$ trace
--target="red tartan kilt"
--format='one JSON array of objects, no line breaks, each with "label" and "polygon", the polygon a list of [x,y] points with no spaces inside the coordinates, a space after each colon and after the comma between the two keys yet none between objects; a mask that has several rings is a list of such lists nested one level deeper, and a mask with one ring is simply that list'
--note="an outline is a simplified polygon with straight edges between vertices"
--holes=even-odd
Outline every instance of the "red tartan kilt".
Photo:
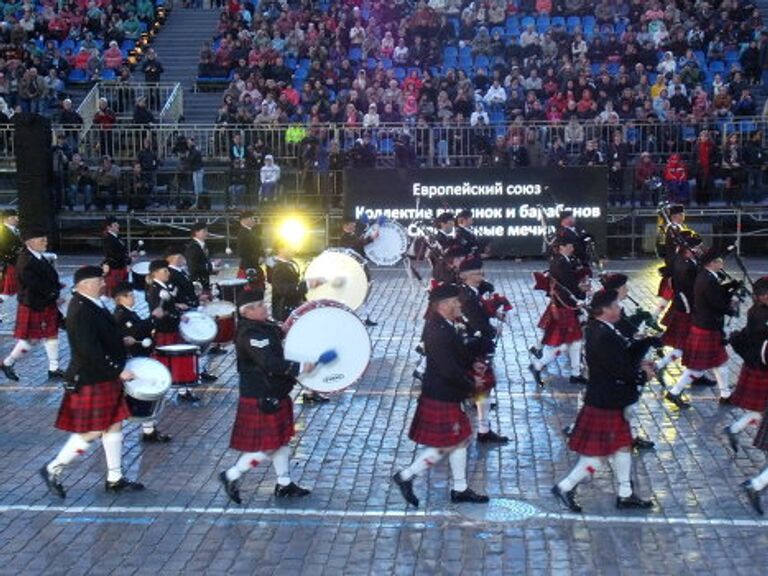
[{"label": "red tartan kilt", "polygon": [[116,380],[96,383],[82,386],[77,392],[65,391],[55,425],[59,429],[75,433],[82,433],[106,430],[114,424],[129,418],[131,414],[123,392],[123,385],[121,381]]},{"label": "red tartan kilt", "polygon": [[670,301],[674,298],[674,291],[670,277],[662,277],[658,288],[657,295],[665,300]]},{"label": "red tartan kilt", "polygon": [[156,348],[161,346],[165,346],[184,343],[178,331],[169,333],[165,332],[155,331],[153,339],[155,349]]},{"label": "red tartan kilt", "polygon": [[14,338],[29,340],[33,340],[57,338],[59,329],[60,313],[58,307],[54,304],[47,307],[42,311],[36,311],[23,304],[19,303],[17,310],[16,321],[14,332]]},{"label": "red tartan kilt", "polygon": [[706,370],[717,367],[723,364],[729,359],[723,341],[723,337],[720,331],[702,329],[692,324],[689,335],[685,345],[682,362],[685,367],[692,370]]},{"label": "red tartan kilt", "polygon": [[692,319],[691,315],[672,309],[670,309],[664,317],[662,323],[667,327],[662,337],[662,343],[666,346],[681,350],[685,350],[688,337],[690,333]]},{"label": "red tartan kilt", "polygon": [[577,416],[576,422],[568,443],[570,449],[582,455],[598,457],[608,456],[623,448],[632,446],[632,437],[630,427],[623,414],[623,410],[617,409],[605,409],[584,405]]},{"label": "red tartan kilt", "polygon": [[[260,265],[256,270],[257,272],[256,280],[254,282],[256,288],[265,288],[265,279],[263,271]],[[242,279],[247,279],[246,270],[239,266],[236,278]]]},{"label": "red tartan kilt", "polygon": [[2,282],[2,287],[0,290],[0,294],[5,295],[15,295],[18,291],[18,282],[15,265],[7,265],[4,272]]},{"label": "red tartan kilt", "polygon": [[539,323],[539,327],[545,331],[542,340],[543,345],[555,346],[559,346],[563,344],[567,344],[581,340],[583,336],[580,324],[575,310],[564,308],[556,308],[552,306],[548,306]]},{"label": "red tartan kilt", "polygon": [[732,404],[743,409],[763,413],[768,407],[768,369],[753,368],[743,364],[738,380],[737,384],[730,398]]},{"label": "red tartan kilt", "polygon": [[277,412],[270,414],[263,413],[259,407],[259,400],[255,398],[245,398],[241,397],[238,404],[236,416],[230,442],[230,448],[244,452],[253,452],[267,450],[274,450],[289,443],[294,434],[294,427],[293,404],[289,397],[282,399]]},{"label": "red tartan kilt", "polygon": [[109,272],[105,275],[106,293],[109,297],[113,296],[114,291],[120,283],[128,281],[128,268],[110,268]]},{"label": "red tartan kilt", "polygon": [[472,433],[470,421],[458,402],[445,402],[421,396],[418,401],[417,408],[413,418],[409,432],[409,438],[416,443],[437,448],[454,446],[469,438]]}]

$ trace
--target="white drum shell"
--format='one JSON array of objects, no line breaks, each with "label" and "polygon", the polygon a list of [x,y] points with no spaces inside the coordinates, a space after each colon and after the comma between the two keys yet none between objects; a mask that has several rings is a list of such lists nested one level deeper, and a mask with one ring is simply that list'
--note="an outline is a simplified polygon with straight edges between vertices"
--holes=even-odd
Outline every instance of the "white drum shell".
[{"label": "white drum shell", "polygon": [[[306,296],[308,301],[325,300],[332,300],[343,304],[354,310],[359,309],[365,302],[368,296],[369,282],[363,259],[351,249],[332,249],[323,252],[311,261],[305,273],[305,278],[309,280],[316,279],[324,279],[325,283],[313,288],[309,289]],[[343,279],[343,284],[336,286],[333,281],[338,278]]]},{"label": "white drum shell", "polygon": [[374,241],[366,245],[364,249],[366,255],[369,260],[375,264],[381,266],[392,266],[401,261],[407,250],[408,246],[408,238],[406,230],[403,226],[394,221],[388,221],[380,225],[374,225],[379,234]]}]

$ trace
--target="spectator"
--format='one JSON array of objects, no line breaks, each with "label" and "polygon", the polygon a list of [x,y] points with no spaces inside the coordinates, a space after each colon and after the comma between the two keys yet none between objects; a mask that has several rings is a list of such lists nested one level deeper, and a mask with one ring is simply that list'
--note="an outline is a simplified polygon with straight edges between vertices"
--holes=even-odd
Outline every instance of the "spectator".
[{"label": "spectator", "polygon": [[568,166],[568,155],[563,140],[560,136],[555,136],[552,146],[550,148],[547,161],[547,165],[551,166],[564,167]]},{"label": "spectator", "polygon": [[264,202],[276,200],[277,187],[279,183],[281,174],[280,167],[274,161],[272,154],[266,154],[264,161],[264,165],[261,169],[260,174],[261,183],[260,196],[260,200]]},{"label": "spectator", "polygon": [[738,101],[733,104],[733,114],[738,117],[751,116],[756,115],[756,105],[749,89],[742,89],[741,93]]},{"label": "spectator", "polygon": [[145,137],[142,143],[142,147],[138,153],[137,158],[137,162],[140,166],[141,170],[141,176],[144,183],[143,187],[149,200],[155,207],[159,206],[159,200],[155,195],[157,187],[157,173],[160,163],[156,153],[153,148],[151,137]]},{"label": "spectator", "polygon": [[687,203],[690,198],[690,191],[688,179],[688,168],[679,153],[672,153],[665,166],[663,178],[669,192],[669,200],[678,203]]},{"label": "spectator", "polygon": [[490,155],[490,163],[491,167],[509,167],[509,162],[508,149],[506,145],[504,135],[500,135],[496,137],[495,143]]},{"label": "spectator", "polygon": [[747,177],[746,188],[744,192],[744,199],[753,202],[757,202],[763,198],[763,183],[765,179],[765,173],[768,168],[768,163],[765,162],[765,154],[763,146],[761,131],[757,130],[751,134],[743,150],[743,160],[747,173]]},{"label": "spectator", "polygon": [[664,53],[662,61],[657,65],[656,69],[659,75],[663,76],[669,79],[676,74],[677,66],[673,53],[670,50]]},{"label": "spectator", "polygon": [[73,151],[68,144],[64,133],[59,133],[56,138],[56,142],[52,148],[52,184],[54,192],[54,199],[56,210],[60,209],[67,202],[68,190],[67,173],[68,165],[73,153]]},{"label": "spectator", "polygon": [[635,188],[641,191],[641,204],[648,202],[654,206],[659,202],[657,186],[654,184],[659,173],[659,168],[653,160],[649,152],[645,151],[641,153],[640,158],[635,167]]},{"label": "spectator", "polygon": [[85,211],[90,210],[93,199],[93,178],[90,170],[87,165],[83,162],[80,154],[74,153],[67,167],[67,192],[66,203],[69,210],[73,210],[78,203],[78,194],[82,194],[83,198],[83,206]]},{"label": "spectator", "polygon": [[120,169],[112,163],[112,159],[108,156],[103,156],[100,165],[96,172],[95,179],[96,188],[95,203],[98,209],[104,210],[108,201],[110,205],[110,210],[118,210],[118,197],[117,199],[120,175]]},{"label": "spectator", "polygon": [[380,122],[380,118],[378,113],[376,104],[372,102],[369,106],[368,112],[364,115],[363,120],[363,128],[378,128]]},{"label": "spectator", "polygon": [[109,44],[109,48],[104,53],[103,57],[104,67],[108,69],[118,70],[123,63],[123,55],[118,45],[118,41],[112,40]]},{"label": "spectator", "polygon": [[585,139],[585,132],[583,127],[579,123],[576,118],[572,116],[568,122],[564,130],[564,139],[567,150],[569,154],[580,153]]},{"label": "spectator", "polygon": [[[160,83],[164,68],[161,62],[157,59],[155,51],[150,48],[146,54],[146,58],[142,64],[141,69],[144,74],[144,79],[145,83],[152,85]],[[160,91],[158,87],[154,86],[150,86],[148,90],[149,96],[148,106],[152,109],[161,109],[160,95]]]},{"label": "spectator", "polygon": [[362,139],[357,139],[350,153],[350,162],[352,167],[357,168],[373,168],[376,164],[376,151],[370,140],[370,136],[366,132]]},{"label": "spectator", "polygon": [[579,165],[592,167],[604,165],[605,161],[604,157],[598,146],[597,141],[594,139],[587,140],[585,148],[579,160]]},{"label": "spectator", "polygon": [[114,112],[109,106],[106,98],[100,97],[98,104],[98,108],[92,120],[94,124],[98,126],[99,130],[100,152],[104,155],[113,156],[113,133],[114,127],[117,121],[117,118]]},{"label": "spectator", "polygon": [[751,40],[747,48],[744,49],[741,54],[739,60],[749,83],[753,85],[757,85],[761,82],[762,70],[760,64],[760,51],[759,51],[756,40]]},{"label": "spectator", "polygon": [[714,184],[714,174],[718,162],[716,145],[711,139],[708,130],[702,130],[692,149],[691,156],[692,170],[696,180],[695,200],[701,205],[708,205],[709,203]]},{"label": "spectator", "polygon": [[521,139],[519,135],[514,135],[511,139],[511,147],[510,145],[507,155],[510,168],[523,167],[528,167],[530,164],[530,157],[527,148],[521,143]]},{"label": "spectator", "polygon": [[742,148],[739,142],[739,135],[735,132],[728,135],[725,145],[721,154],[721,164],[722,174],[725,180],[725,200],[729,205],[740,204],[742,200],[741,195],[743,185],[746,180],[746,175],[744,169],[744,156]]},{"label": "spectator", "polygon": [[195,137],[189,137],[187,140],[187,151],[183,158],[183,169],[191,175],[192,185],[194,196],[194,201],[193,208],[199,207],[200,197],[204,192],[204,165],[202,155],[196,144]]},{"label": "spectator", "polygon": [[137,125],[149,126],[157,123],[157,122],[152,112],[147,108],[147,99],[144,95],[136,99],[136,103],[133,114],[133,123]]},{"label": "spectator", "polygon": [[481,101],[477,101],[475,105],[475,109],[472,113],[470,117],[470,125],[473,127],[482,126],[486,126],[490,124],[489,116],[485,110],[483,103]]},{"label": "spectator", "polygon": [[501,108],[507,100],[506,90],[501,85],[499,80],[495,79],[490,87],[484,97],[484,101],[490,106],[492,110]]},{"label": "spectator", "polygon": [[39,77],[37,69],[33,67],[25,71],[19,83],[19,87],[18,91],[20,100],[21,110],[28,113],[38,114],[42,112],[42,103],[46,102],[47,88],[43,78]]}]

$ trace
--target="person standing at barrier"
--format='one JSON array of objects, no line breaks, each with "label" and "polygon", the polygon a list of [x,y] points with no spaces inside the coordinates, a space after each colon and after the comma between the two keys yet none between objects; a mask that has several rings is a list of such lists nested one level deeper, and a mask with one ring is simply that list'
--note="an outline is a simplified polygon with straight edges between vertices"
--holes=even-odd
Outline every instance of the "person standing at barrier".
[{"label": "person standing at barrier", "polygon": [[18,227],[18,215],[15,209],[8,209],[3,212],[3,221],[0,227],[0,263],[2,275],[2,281],[0,284],[0,296],[4,297],[16,295],[18,291],[18,282],[16,266],[17,259],[24,245]]},{"label": "person standing at barrier", "polygon": [[123,341],[113,318],[100,299],[104,291],[105,284],[101,267],[87,265],[77,270],[74,275],[75,293],[67,311],[67,334],[72,358],[67,371],[67,385],[55,424],[57,428],[70,432],[70,437],[53,460],[41,468],[40,473],[49,491],[64,499],[66,494],[60,478],[63,469],[78,456],[85,454],[91,442],[101,437],[107,466],[106,492],[132,492],[144,490],[144,484],[126,479],[122,470],[122,421],[131,416],[124,395],[122,382],[133,379],[134,375],[125,369],[126,355]]},{"label": "person standing at barrier", "polygon": [[64,373],[59,367],[59,346],[58,335],[61,319],[61,314],[57,306],[64,301],[60,297],[61,286],[58,274],[53,266],[44,256],[48,244],[47,233],[44,229],[31,227],[22,231],[22,236],[25,246],[21,251],[17,260],[16,270],[18,277],[18,305],[14,335],[16,343],[10,354],[5,358],[0,368],[8,379],[18,381],[19,377],[14,368],[16,362],[30,351],[36,342],[42,339],[48,360],[48,379],[59,379],[64,377]]},{"label": "person standing at barrier", "polygon": [[264,161],[264,165],[260,171],[261,186],[260,193],[260,202],[274,201],[276,198],[277,190],[281,176],[281,171],[279,166],[274,161],[274,157],[270,154],[266,154]]},{"label": "person standing at barrier", "polygon": [[269,320],[267,306],[259,294],[251,292],[258,299],[239,306],[240,317],[236,339],[237,361],[240,395],[229,447],[242,453],[234,465],[218,475],[228,497],[237,504],[241,503],[240,482],[244,473],[260,464],[271,460],[277,477],[274,493],[277,498],[306,497],[311,491],[293,482],[290,475],[290,449],[288,445],[295,432],[294,425],[293,404],[289,394],[299,374],[311,372],[315,365],[311,363],[300,364],[285,359],[283,349],[284,334],[280,325]]},{"label": "person standing at barrier", "polygon": [[104,229],[102,245],[104,257],[103,268],[105,273],[106,295],[112,297],[115,289],[118,285],[128,280],[128,269],[132,259],[126,243],[119,235],[120,229],[120,225],[117,219],[113,216],[107,216],[104,222]]},{"label": "person standing at barrier", "polygon": [[164,69],[163,65],[157,58],[154,49],[149,48],[146,53],[146,57],[141,66],[141,69],[144,74],[144,80],[148,87],[148,105],[151,110],[160,110],[162,106],[159,85]]},{"label": "person standing at barrier", "polygon": [[452,479],[451,501],[455,503],[487,503],[489,498],[472,490],[467,483],[467,446],[472,433],[471,424],[461,405],[472,396],[483,386],[483,379],[479,372],[481,366],[473,366],[473,357],[455,326],[461,316],[460,291],[456,285],[443,284],[432,289],[429,296],[429,308],[424,335],[424,344],[427,363],[417,407],[410,426],[409,437],[415,442],[426,447],[416,455],[412,464],[396,473],[393,479],[407,503],[415,507],[419,507],[419,500],[413,490],[413,481],[448,455]]}]

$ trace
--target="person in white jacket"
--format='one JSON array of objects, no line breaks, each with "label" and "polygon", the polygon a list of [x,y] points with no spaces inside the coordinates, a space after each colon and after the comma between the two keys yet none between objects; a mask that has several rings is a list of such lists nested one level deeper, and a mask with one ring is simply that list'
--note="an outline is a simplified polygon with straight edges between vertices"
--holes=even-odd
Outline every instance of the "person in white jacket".
[{"label": "person in white jacket", "polygon": [[504,88],[498,80],[494,80],[493,84],[487,91],[484,99],[487,104],[492,107],[497,107],[503,106],[506,101],[506,92]]},{"label": "person in white jacket", "polygon": [[280,168],[274,161],[273,155],[266,155],[264,165],[261,169],[260,174],[261,181],[260,198],[261,201],[270,201],[275,199],[277,188],[281,176]]}]

